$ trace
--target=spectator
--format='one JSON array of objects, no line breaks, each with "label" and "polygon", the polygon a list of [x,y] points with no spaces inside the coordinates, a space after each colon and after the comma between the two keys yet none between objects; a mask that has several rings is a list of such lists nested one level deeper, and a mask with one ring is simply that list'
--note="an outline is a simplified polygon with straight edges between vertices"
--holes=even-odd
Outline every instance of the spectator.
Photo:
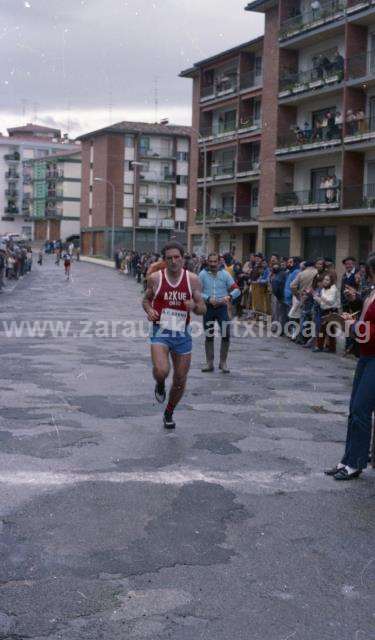
[{"label": "spectator", "polygon": [[[283,319],[283,311],[284,293],[286,277],[286,273],[285,269],[282,269],[279,263],[275,262],[272,266],[271,272],[270,279],[272,294],[271,304],[272,312],[272,321],[282,323]],[[283,332],[283,326],[282,329]]]},{"label": "spectator", "polygon": [[292,306],[293,296],[292,284],[297,277],[300,272],[300,263],[301,261],[299,257],[293,257],[288,259],[287,264],[287,272],[284,289],[284,294],[282,312],[282,317],[283,327],[288,321],[288,317]]},{"label": "spectator", "polygon": [[313,298],[317,306],[316,323],[316,342],[313,351],[316,352],[320,351],[331,352],[331,353],[336,351],[336,337],[327,335],[327,323],[323,321],[333,312],[337,312],[340,304],[340,296],[336,284],[332,281],[331,276],[327,274],[323,279],[320,288],[314,293]]}]

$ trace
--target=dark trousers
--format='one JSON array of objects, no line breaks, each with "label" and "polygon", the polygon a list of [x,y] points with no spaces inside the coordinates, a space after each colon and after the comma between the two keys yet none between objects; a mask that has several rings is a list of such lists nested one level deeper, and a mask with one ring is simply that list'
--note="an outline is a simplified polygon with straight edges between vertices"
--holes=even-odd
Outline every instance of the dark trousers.
[{"label": "dark trousers", "polygon": [[361,357],[357,365],[353,385],[348,422],[348,426],[345,452],[342,463],[356,469],[363,469],[367,467],[371,435],[372,415],[375,410],[375,357]]},{"label": "dark trousers", "polygon": [[207,306],[207,311],[203,319],[204,328],[206,339],[214,339],[214,333],[215,321],[217,321],[219,326],[222,338],[229,341],[230,337],[230,322],[227,305],[223,305],[216,308],[209,304]]}]

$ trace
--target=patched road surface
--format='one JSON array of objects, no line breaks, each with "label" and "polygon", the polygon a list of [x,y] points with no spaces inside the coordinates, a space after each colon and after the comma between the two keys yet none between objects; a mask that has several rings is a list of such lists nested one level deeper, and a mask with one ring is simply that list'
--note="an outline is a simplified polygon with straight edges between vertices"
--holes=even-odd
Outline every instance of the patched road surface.
[{"label": "patched road surface", "polygon": [[[282,339],[236,338],[231,346],[231,375],[201,374],[202,340],[197,338],[187,392],[177,413],[177,432],[165,433],[161,425],[161,408],[154,401],[147,339],[106,335],[106,321],[143,321],[139,284],[108,269],[90,264],[73,265],[73,282],[65,282],[62,269],[49,260],[0,299],[1,391],[0,430],[0,640],[375,640],[375,473],[369,469],[358,482],[336,484],[321,471],[337,461],[342,451],[354,362],[330,355],[313,354]],[[71,321],[68,337],[5,337],[11,321],[36,320]]]}]

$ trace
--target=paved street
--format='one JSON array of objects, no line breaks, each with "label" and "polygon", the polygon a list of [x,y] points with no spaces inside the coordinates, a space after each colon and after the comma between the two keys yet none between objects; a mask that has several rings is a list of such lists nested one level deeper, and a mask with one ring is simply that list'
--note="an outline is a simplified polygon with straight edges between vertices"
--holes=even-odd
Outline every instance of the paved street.
[{"label": "paved street", "polygon": [[[231,352],[232,375],[201,374],[202,344],[197,339],[187,393],[176,415],[179,423],[175,434],[162,431],[160,407],[154,403],[148,344],[144,338],[66,337],[6,338],[1,324],[0,491],[0,639],[65,640],[373,640],[375,636],[375,473],[369,470],[358,482],[338,484],[322,475],[321,469],[337,461],[343,446],[348,399],[354,362],[330,355],[314,355],[281,339],[247,338],[234,340]],[[42,268],[37,268],[11,292],[0,296],[1,320],[72,320],[72,333],[89,321],[143,319],[139,285],[111,270],[91,264],[73,264],[73,282],[64,282],[63,269],[47,259]]]}]

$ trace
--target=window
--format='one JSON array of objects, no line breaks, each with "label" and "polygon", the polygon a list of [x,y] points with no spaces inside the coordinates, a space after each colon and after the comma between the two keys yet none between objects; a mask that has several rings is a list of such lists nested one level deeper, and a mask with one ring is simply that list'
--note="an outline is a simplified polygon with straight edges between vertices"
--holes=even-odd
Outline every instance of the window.
[{"label": "window", "polygon": [[148,216],[147,211],[139,211],[139,219],[147,219]]},{"label": "window", "polygon": [[255,208],[258,207],[259,195],[259,190],[258,186],[253,186],[251,193],[251,206]]},{"label": "window", "polygon": [[265,254],[269,256],[276,253],[284,257],[289,257],[290,253],[290,228],[275,228],[273,229],[267,229],[265,232]]},{"label": "window", "polygon": [[175,226],[176,224],[176,230],[181,231],[185,231],[186,229],[186,222],[184,221],[176,221]]},{"label": "window", "polygon": [[254,99],[253,104],[253,115],[254,121],[259,122],[260,122],[261,118],[261,100],[257,99]]},{"label": "window", "polygon": [[148,136],[141,136],[140,141],[140,149],[143,151],[148,151],[150,148],[150,137]]},{"label": "window", "polygon": [[234,195],[232,194],[223,194],[222,197],[222,208],[224,212],[233,213],[234,207]]},{"label": "window", "polygon": [[129,172],[133,171],[133,163],[131,161],[127,160],[125,160],[124,164],[124,168],[125,172]]},{"label": "window", "polygon": [[321,256],[323,256],[332,261],[335,262],[336,254],[336,231],[335,227],[306,227],[304,230],[304,250],[303,254],[305,259],[314,260]]},{"label": "window", "polygon": [[134,140],[133,136],[129,135],[125,135],[125,147],[132,148],[134,145]]},{"label": "window", "polygon": [[176,201],[176,207],[179,208],[183,208],[185,209],[187,205],[187,200],[185,199],[181,199],[177,198]]},{"label": "window", "polygon": [[139,192],[140,196],[147,196],[148,194],[148,185],[142,185],[144,184],[140,185]]},{"label": "window", "polygon": [[232,131],[236,129],[236,113],[235,109],[230,111],[225,112],[219,116],[219,133],[228,131]]},{"label": "window", "polygon": [[255,75],[259,77],[260,76],[262,75],[262,57],[260,56],[255,56]]},{"label": "window", "polygon": [[124,187],[124,193],[127,194],[133,194],[133,184],[125,184]]},{"label": "window", "polygon": [[177,160],[180,161],[188,161],[189,156],[188,152],[177,152]]},{"label": "window", "polygon": [[187,185],[188,183],[188,176],[182,175],[177,175],[177,185]]}]

